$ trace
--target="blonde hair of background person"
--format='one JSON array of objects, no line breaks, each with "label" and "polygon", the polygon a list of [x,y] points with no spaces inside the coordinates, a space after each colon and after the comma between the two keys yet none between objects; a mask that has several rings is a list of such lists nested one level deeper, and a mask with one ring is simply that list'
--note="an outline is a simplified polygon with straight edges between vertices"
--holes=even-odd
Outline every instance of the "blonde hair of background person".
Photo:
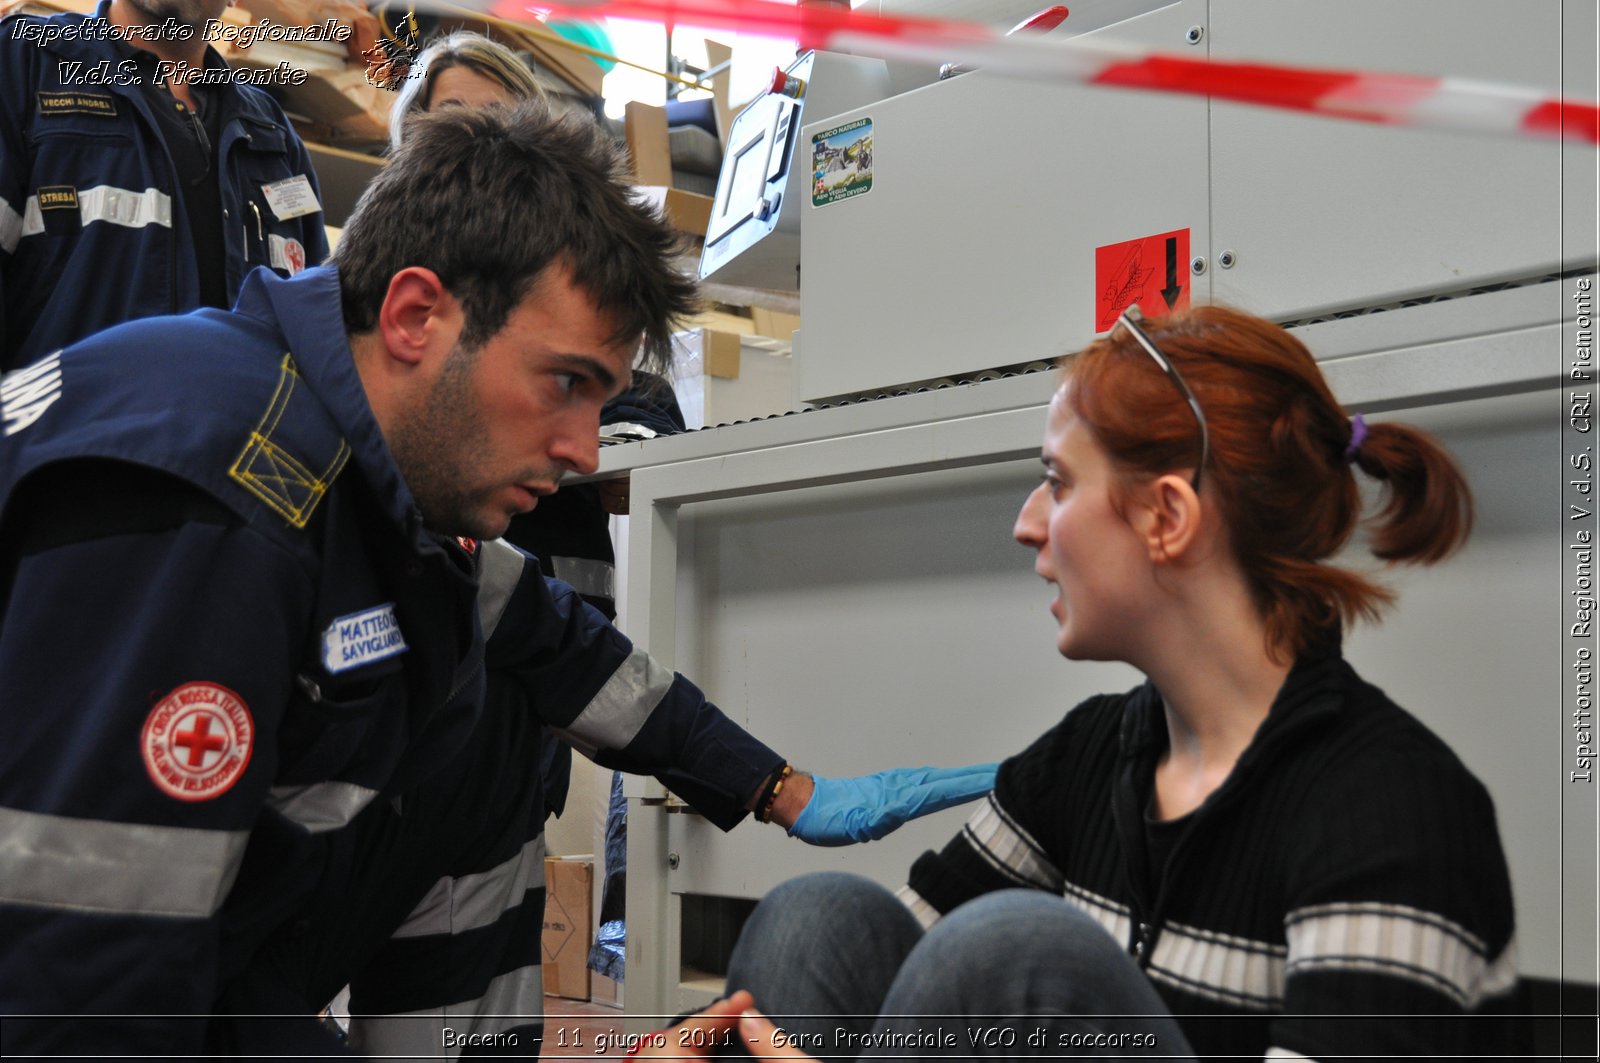
[{"label": "blonde hair of background person", "polygon": [[456,31],[426,46],[402,85],[390,115],[390,151],[399,148],[406,122],[412,114],[426,112],[443,103],[456,102],[475,107],[493,103],[508,103],[528,99],[547,102],[547,95],[525,62],[511,49],[483,35],[469,31]]}]

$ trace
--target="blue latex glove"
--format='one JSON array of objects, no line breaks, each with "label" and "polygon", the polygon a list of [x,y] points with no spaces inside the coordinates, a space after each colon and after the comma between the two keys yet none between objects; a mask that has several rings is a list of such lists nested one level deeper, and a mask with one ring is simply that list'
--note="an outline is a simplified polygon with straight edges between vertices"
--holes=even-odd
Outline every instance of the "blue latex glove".
[{"label": "blue latex glove", "polygon": [[838,779],[813,775],[813,795],[789,831],[789,835],[818,846],[838,846],[880,839],[912,819],[984,796],[992,789],[999,764],[993,763],[954,768],[899,768],[859,777]]}]

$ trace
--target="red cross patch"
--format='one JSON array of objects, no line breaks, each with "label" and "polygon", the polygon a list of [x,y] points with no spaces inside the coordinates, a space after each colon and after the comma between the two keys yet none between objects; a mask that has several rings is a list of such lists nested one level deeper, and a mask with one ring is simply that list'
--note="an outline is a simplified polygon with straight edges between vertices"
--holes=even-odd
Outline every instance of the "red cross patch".
[{"label": "red cross patch", "polygon": [[285,242],[284,255],[290,275],[296,275],[306,268],[306,253],[302,244],[298,240],[290,238]]},{"label": "red cross patch", "polygon": [[192,682],[177,687],[157,703],[148,716],[141,732],[141,751],[148,774],[159,789],[177,800],[195,802],[218,798],[235,784],[248,765],[255,740],[254,723],[245,701],[232,691],[214,683]]},{"label": "red cross patch", "polygon": [[456,537],[455,541],[460,548],[467,554],[471,556],[476,553],[478,544],[476,539],[465,537]]}]

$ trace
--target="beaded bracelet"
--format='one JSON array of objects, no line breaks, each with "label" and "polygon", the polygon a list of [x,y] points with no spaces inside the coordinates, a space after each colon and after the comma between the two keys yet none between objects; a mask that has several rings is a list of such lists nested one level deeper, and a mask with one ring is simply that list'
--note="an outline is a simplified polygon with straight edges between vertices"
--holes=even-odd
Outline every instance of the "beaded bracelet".
[{"label": "beaded bracelet", "polygon": [[781,771],[775,775],[769,789],[757,803],[757,820],[762,823],[770,823],[773,809],[786,779],[793,774],[793,767],[786,763]]},{"label": "beaded bracelet", "polygon": [[[786,776],[784,770],[780,769],[769,777],[760,793],[754,802],[752,808],[758,822],[769,822],[771,808],[782,783]],[[789,767],[786,763],[785,770]]]}]

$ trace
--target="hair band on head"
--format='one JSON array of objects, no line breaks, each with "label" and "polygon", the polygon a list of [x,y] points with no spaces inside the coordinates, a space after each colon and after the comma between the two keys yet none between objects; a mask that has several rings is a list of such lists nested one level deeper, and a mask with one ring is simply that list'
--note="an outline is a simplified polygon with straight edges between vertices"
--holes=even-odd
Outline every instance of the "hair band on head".
[{"label": "hair band on head", "polygon": [[1351,436],[1348,444],[1344,451],[1344,459],[1348,462],[1354,462],[1368,434],[1368,430],[1362,415],[1358,414],[1351,418]]}]

